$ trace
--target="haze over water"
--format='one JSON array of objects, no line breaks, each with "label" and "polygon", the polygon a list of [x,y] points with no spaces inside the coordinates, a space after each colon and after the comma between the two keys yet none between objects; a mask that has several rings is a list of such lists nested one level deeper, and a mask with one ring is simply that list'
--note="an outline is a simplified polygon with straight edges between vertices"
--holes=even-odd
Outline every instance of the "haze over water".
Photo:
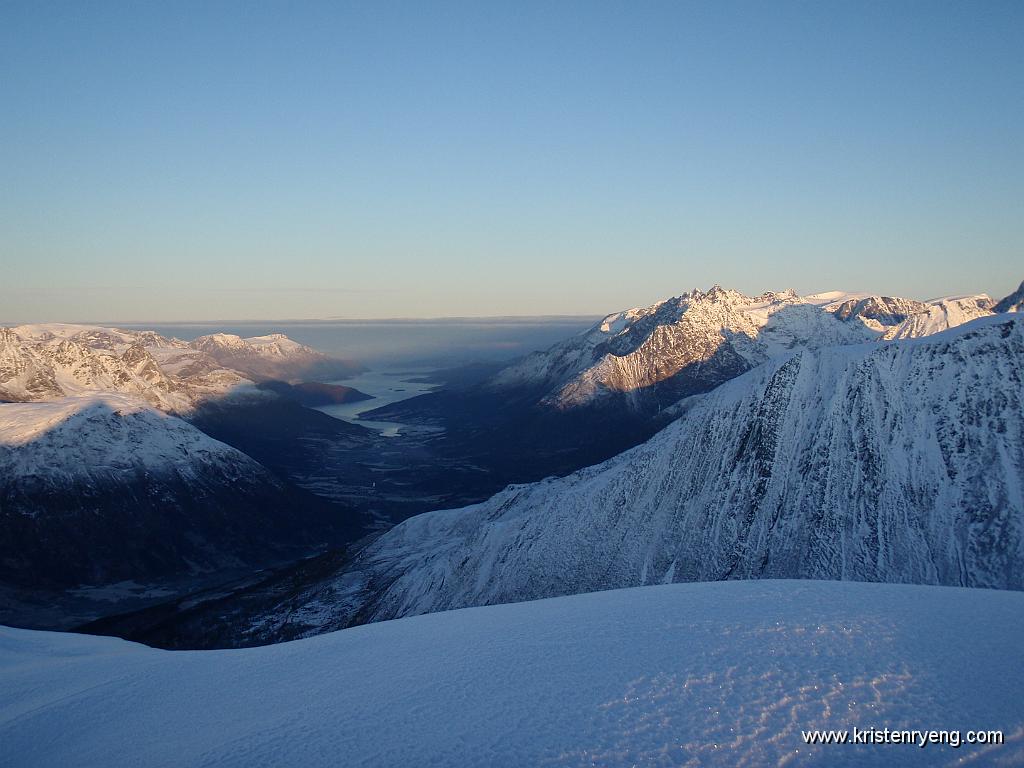
[{"label": "haze over water", "polygon": [[541,317],[537,318],[467,318],[412,320],[393,320],[257,321],[238,323],[133,324],[121,326],[130,329],[149,329],[188,341],[203,335],[221,332],[247,337],[279,332],[330,355],[354,359],[376,370],[403,367],[430,367],[453,366],[467,363],[509,360],[549,346],[558,341],[583,331],[597,321],[598,317]]}]

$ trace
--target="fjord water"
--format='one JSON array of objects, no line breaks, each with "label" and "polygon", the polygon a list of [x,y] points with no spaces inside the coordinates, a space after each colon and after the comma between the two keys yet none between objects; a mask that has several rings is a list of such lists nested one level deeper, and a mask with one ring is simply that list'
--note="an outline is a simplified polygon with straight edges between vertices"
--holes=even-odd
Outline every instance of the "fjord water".
[{"label": "fjord water", "polygon": [[331,383],[352,387],[372,397],[368,400],[322,406],[315,409],[339,419],[373,429],[388,437],[397,436],[406,425],[400,422],[365,420],[359,416],[374,409],[426,393],[435,389],[440,385],[423,381],[423,377],[434,369],[422,369],[411,371],[368,371],[353,377]]}]

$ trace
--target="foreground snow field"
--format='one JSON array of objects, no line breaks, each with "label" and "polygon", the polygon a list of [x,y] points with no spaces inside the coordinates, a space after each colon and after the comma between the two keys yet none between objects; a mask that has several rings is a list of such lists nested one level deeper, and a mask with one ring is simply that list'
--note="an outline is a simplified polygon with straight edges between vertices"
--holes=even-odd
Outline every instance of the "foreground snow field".
[{"label": "foreground snow field", "polygon": [[[1018,765],[1024,758],[1024,673],[1019,642],[1024,636],[1024,593],[936,587],[801,581],[760,581],[655,586],[440,613],[363,626],[280,645],[233,651],[164,652],[114,639],[0,628],[0,765],[5,766],[308,766],[953,765]],[[857,728],[1003,730],[1002,746],[804,745],[801,730]]]}]

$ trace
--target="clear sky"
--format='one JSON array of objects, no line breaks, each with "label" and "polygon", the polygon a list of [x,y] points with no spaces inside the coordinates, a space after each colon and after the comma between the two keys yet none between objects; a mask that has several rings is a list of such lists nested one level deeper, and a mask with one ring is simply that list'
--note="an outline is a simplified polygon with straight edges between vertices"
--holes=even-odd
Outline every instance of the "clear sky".
[{"label": "clear sky", "polygon": [[0,321],[364,317],[603,313],[718,283],[749,292],[792,287],[803,293],[838,288],[925,297],[980,291],[1005,295],[1024,277],[1024,2],[652,2],[66,3],[0,1]]}]

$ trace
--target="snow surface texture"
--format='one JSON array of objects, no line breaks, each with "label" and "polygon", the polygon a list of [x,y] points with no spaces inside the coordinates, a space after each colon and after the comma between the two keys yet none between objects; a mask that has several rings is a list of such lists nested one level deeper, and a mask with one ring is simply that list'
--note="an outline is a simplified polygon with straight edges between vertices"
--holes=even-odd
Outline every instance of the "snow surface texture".
[{"label": "snow surface texture", "polygon": [[0,399],[17,402],[51,400],[66,396],[101,391],[135,395],[166,412],[186,412],[200,400],[239,391],[252,393],[251,379],[288,378],[311,369],[339,363],[280,334],[243,339],[226,333],[206,336],[189,343],[147,331],[129,331],[93,326],[65,324],[47,324],[0,328]]},{"label": "snow surface texture", "polygon": [[0,404],[0,474],[5,482],[42,482],[65,490],[81,483],[92,485],[110,479],[123,479],[137,473],[168,474],[186,480],[206,471],[213,470],[228,481],[261,478],[267,473],[260,465],[241,452],[209,437],[183,420],[155,410],[137,398],[113,393],[98,393],[64,398],[53,402]]},{"label": "snow surface texture", "polygon": [[649,584],[748,578],[807,578],[919,583],[1024,589],[1024,317],[999,314],[926,339],[834,347],[774,360],[706,394],[683,401],[680,418],[646,443],[597,466],[567,476],[508,488],[482,504],[412,517],[356,553],[337,576],[307,589],[287,610],[253,618],[248,631],[253,639],[275,637],[285,623],[308,634],[360,623],[449,609]]},{"label": "snow surface texture", "polygon": [[[1024,594],[938,587],[782,581],[736,582],[650,587],[435,614],[351,629],[291,643],[234,651],[167,652],[108,638],[0,628],[0,766],[306,766],[729,766],[880,766],[1019,765],[1024,758],[1024,675],[1019,643],[1024,633]],[[1006,743],[998,746],[804,745],[801,730],[865,728],[1003,730]]]},{"label": "snow surface texture", "polygon": [[705,292],[696,290],[645,308],[636,308],[608,316],[585,333],[527,357],[499,373],[489,384],[493,388],[530,387],[543,390],[542,401],[563,409],[599,402],[614,394],[625,395],[627,404],[637,409],[655,392],[659,407],[683,396],[710,389],[748,369],[796,349],[860,343],[870,340],[917,337],[939,332],[992,312],[993,301],[985,295],[921,302],[905,299],[835,291],[803,297],[790,290],[753,297],[716,286]]}]

